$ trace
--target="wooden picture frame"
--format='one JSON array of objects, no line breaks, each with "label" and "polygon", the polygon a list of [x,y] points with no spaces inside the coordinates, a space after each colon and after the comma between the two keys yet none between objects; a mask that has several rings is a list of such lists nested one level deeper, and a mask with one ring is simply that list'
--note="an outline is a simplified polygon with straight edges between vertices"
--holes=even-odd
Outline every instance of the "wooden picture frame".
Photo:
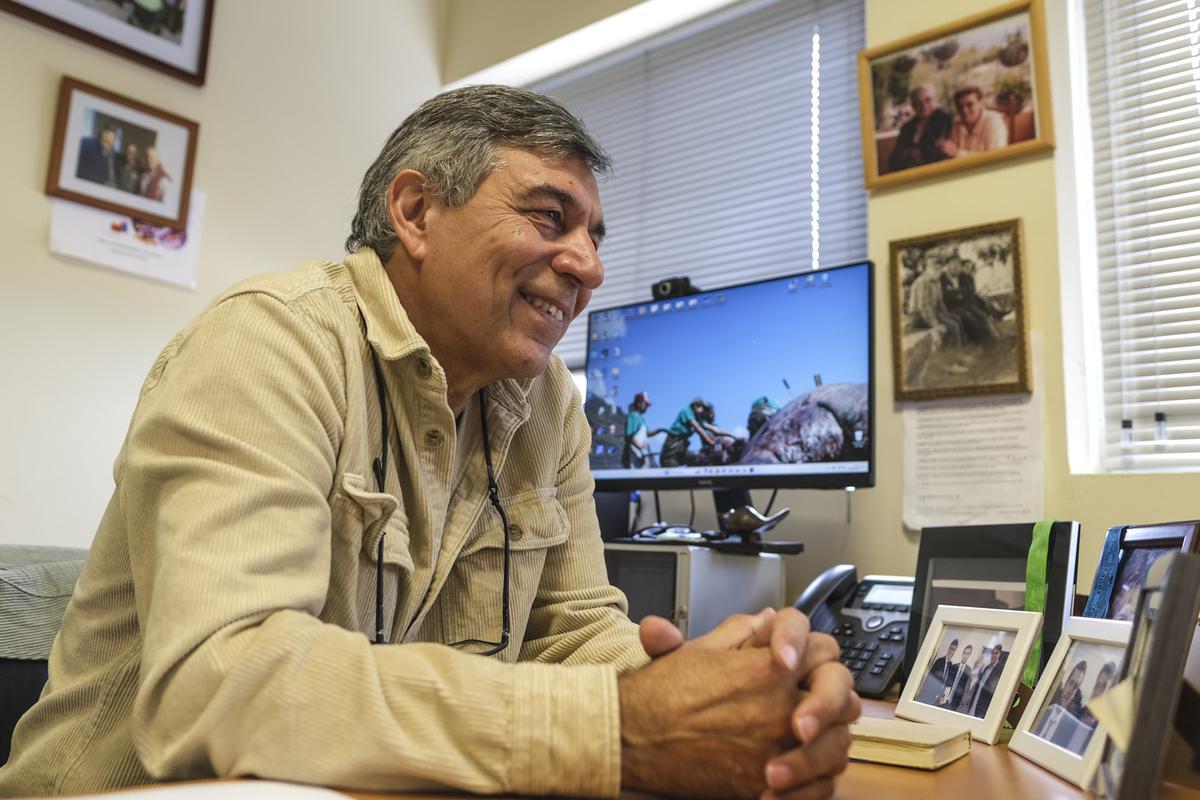
[{"label": "wooden picture frame", "polygon": [[1131,703],[1132,716],[1127,742],[1118,741],[1118,734],[1110,731],[1096,773],[1087,781],[1091,790],[1115,800],[1136,800],[1157,796],[1184,679],[1183,675],[1200,608],[1200,554],[1179,552],[1157,560],[1150,567],[1143,590],[1139,596],[1129,644],[1114,694],[1122,693]]},{"label": "wooden picture frame", "polygon": [[[1042,613],[943,605],[938,608],[913,664],[895,711],[896,716],[922,722],[952,724],[969,728],[972,738],[990,744],[996,743],[1012,704],[1030,649],[1040,632]],[[947,660],[959,667],[951,674],[944,668]]]},{"label": "wooden picture frame", "polygon": [[1045,151],[1054,147],[1043,6],[1041,0],[1018,0],[979,14],[858,53],[858,70],[865,183],[868,189],[881,188]]},{"label": "wooden picture frame", "polygon": [[64,0],[0,0],[0,9],[197,86],[205,83],[215,0],[192,0],[186,3],[166,2],[155,12],[138,5],[115,2],[88,4]]},{"label": "wooden picture frame", "polygon": [[64,75],[61,83],[46,188],[47,194],[173,228],[186,229],[199,123]]},{"label": "wooden picture frame", "polygon": [[1123,620],[1133,620],[1141,587],[1152,563],[1162,557],[1175,552],[1200,553],[1200,520],[1122,526],[1115,526],[1109,529],[1083,616],[1087,617]]},{"label": "wooden picture frame", "polygon": [[902,401],[991,394],[1032,392],[1024,292],[1022,228],[1019,218],[890,242],[891,304],[895,400]]},{"label": "wooden picture frame", "polygon": [[1131,622],[1073,617],[1068,621],[1009,743],[1009,749],[1083,788],[1096,768],[1104,748],[1105,736],[1096,719],[1086,707],[1087,702],[1106,693],[1117,681],[1132,627]]}]

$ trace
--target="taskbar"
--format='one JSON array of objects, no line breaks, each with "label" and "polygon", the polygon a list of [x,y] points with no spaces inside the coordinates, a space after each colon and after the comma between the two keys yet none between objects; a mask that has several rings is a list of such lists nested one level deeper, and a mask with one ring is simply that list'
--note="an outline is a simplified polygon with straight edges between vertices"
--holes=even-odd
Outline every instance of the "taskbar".
[{"label": "taskbar", "polygon": [[606,479],[641,478],[707,478],[784,475],[809,475],[864,474],[869,472],[869,461],[846,461],[842,462],[822,462],[787,464],[768,464],[649,468],[636,469],[632,468],[592,468],[593,476]]}]

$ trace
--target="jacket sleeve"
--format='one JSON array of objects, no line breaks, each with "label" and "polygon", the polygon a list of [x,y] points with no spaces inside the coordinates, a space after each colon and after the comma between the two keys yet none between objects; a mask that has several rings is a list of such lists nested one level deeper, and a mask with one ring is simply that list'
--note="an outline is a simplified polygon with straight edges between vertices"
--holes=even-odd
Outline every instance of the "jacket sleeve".
[{"label": "jacket sleeve", "polygon": [[[117,470],[119,500],[129,535],[138,617],[144,642],[131,726],[136,752],[147,770],[158,779],[248,775],[362,789],[401,791],[454,789],[474,792],[614,796],[619,790],[619,745],[615,670],[605,665],[508,664],[429,644],[371,646],[365,636],[319,620],[331,584],[330,498],[345,415],[345,360],[329,334],[312,321],[328,309],[299,314],[293,301],[254,291],[221,301],[164,351],[146,383]],[[595,712],[605,736],[588,735],[584,724],[562,725],[564,715]],[[553,748],[576,753],[572,766],[547,774],[545,754]]]},{"label": "jacket sleeve", "polygon": [[609,583],[594,502],[594,483],[589,468],[590,434],[576,390],[564,366],[555,359],[549,369],[562,372],[564,429],[562,451],[556,481],[557,498],[566,513],[570,531],[566,543],[550,550],[531,612],[520,659],[570,664],[593,663],[615,664],[620,672],[643,666],[649,660],[640,644],[636,625],[627,617],[627,601],[623,594]]}]

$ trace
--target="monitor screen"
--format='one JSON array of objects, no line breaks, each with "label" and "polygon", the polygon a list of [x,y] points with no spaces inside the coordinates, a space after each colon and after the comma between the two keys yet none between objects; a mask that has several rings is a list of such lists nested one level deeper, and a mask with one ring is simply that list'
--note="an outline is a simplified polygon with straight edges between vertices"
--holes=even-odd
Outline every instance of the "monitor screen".
[{"label": "monitor screen", "polygon": [[585,410],[592,433],[591,468],[599,490],[722,487],[828,488],[873,485],[873,264],[864,262],[712,290],[688,296],[594,311],[589,314]]}]

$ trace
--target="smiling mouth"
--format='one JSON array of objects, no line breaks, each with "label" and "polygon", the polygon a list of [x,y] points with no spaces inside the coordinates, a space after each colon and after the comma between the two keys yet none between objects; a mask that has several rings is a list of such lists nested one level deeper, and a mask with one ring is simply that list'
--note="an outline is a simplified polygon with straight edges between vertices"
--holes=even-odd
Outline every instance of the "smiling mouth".
[{"label": "smiling mouth", "polygon": [[520,295],[531,305],[546,315],[561,323],[564,319],[564,311],[553,304],[541,298],[523,293]]}]

